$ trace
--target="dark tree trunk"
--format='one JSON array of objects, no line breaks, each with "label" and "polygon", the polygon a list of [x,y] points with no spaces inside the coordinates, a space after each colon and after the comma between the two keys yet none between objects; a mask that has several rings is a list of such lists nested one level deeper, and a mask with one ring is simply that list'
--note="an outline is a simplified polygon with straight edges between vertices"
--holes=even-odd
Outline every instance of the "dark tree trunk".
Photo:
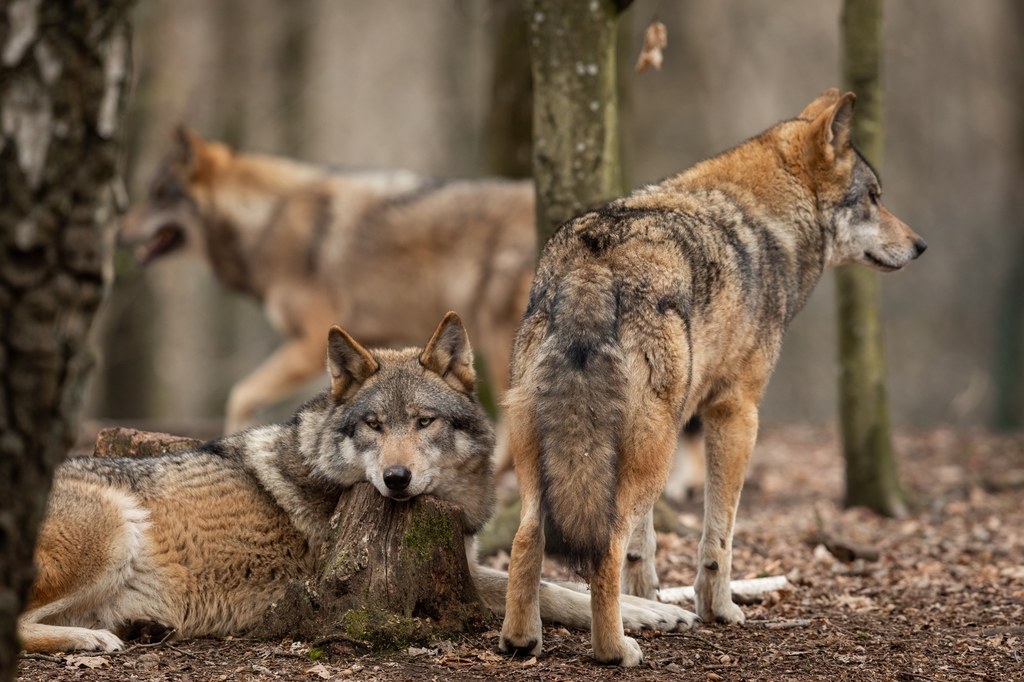
[{"label": "dark tree trunk", "polygon": [[[1018,186],[1011,193],[1008,213],[1017,223],[1015,243],[1011,243],[1011,253],[1015,254],[999,296],[999,310],[997,317],[993,373],[995,380],[995,411],[994,426],[1003,431],[1019,430],[1024,424],[1024,295],[1024,218],[1024,200]],[[1018,172],[1013,182],[1019,183],[1024,174],[1024,119],[1016,130],[1015,145],[1015,162]],[[1018,39],[1015,58],[1009,60],[1018,83],[1024,82],[1024,47]],[[1024,2],[1011,2],[1011,19],[1017,35],[1024,29]],[[1024,105],[1024,95],[1019,88],[1014,91],[1016,101]],[[1023,107],[1015,109],[1019,119],[1024,111]]]},{"label": "dark tree trunk", "polygon": [[[887,516],[901,516],[906,513],[906,499],[899,483],[891,434],[882,333],[879,279],[877,273],[860,266],[843,266],[836,271],[839,324],[840,383],[839,387],[842,437],[846,468],[846,505],[867,507]],[[842,18],[842,61],[844,87],[857,95],[857,114],[853,120],[853,139],[859,150],[877,170],[881,168],[883,151],[882,88],[880,80],[882,53],[882,0],[845,0]]]},{"label": "dark tree trunk", "polygon": [[518,178],[529,178],[532,174],[532,151],[533,87],[525,8],[522,3],[503,0],[491,0],[494,59],[489,109],[486,121],[486,137],[485,142],[487,169],[490,174]]},{"label": "dark tree trunk", "polygon": [[616,77],[617,16],[625,3],[602,0],[591,2],[565,2],[561,0],[529,0],[526,4],[530,39],[534,96],[533,135],[533,174],[536,185],[538,245],[543,245],[560,224],[577,214],[621,195]]},{"label": "dark tree trunk", "polygon": [[130,65],[129,0],[80,0],[73,2],[8,1],[0,17],[0,103],[5,121],[0,132],[0,414],[0,681],[13,678],[17,661],[16,618],[23,607],[33,577],[32,552],[54,468],[70,447],[85,380],[93,361],[86,347],[87,334],[103,294],[108,261],[106,229],[114,215],[110,187],[116,172],[117,142]]},{"label": "dark tree trunk", "polygon": [[343,493],[331,522],[331,537],[320,553],[316,575],[310,579],[293,581],[287,596],[278,603],[256,635],[266,637],[292,636],[315,640],[337,636],[384,648],[400,648],[416,642],[450,636],[480,626],[488,614],[476,594],[465,553],[463,515],[457,506],[426,495],[405,503],[387,500],[369,483],[360,483]]}]

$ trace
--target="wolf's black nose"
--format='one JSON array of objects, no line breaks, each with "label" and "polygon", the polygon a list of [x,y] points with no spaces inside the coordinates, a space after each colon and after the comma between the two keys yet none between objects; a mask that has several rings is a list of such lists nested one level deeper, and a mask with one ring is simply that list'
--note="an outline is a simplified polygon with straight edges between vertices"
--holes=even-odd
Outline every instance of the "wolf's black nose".
[{"label": "wolf's black nose", "polygon": [[926,242],[922,238],[918,237],[914,244],[916,251],[916,257],[924,253],[928,246]]},{"label": "wolf's black nose", "polygon": [[411,481],[412,473],[409,469],[403,466],[397,465],[388,467],[384,470],[383,477],[386,487],[390,490],[397,492],[405,490]]}]

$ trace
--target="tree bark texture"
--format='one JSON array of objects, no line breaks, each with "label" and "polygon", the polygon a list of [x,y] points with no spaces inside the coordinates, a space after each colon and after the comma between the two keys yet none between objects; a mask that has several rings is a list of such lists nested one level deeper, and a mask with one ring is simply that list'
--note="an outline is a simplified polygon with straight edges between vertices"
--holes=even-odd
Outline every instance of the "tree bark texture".
[{"label": "tree bark texture", "polygon": [[[899,483],[891,432],[887,390],[878,274],[861,266],[844,266],[836,270],[840,366],[839,391],[843,448],[846,465],[846,505],[867,507],[887,516],[900,516],[906,513],[906,500]],[[853,139],[859,150],[877,170],[882,164],[883,138],[881,73],[883,20],[882,0],[845,0],[842,17],[842,64],[844,87],[857,95],[857,112],[853,120]]]},{"label": "tree bark texture", "polygon": [[618,5],[610,0],[567,2],[560,0],[527,0],[527,10],[534,93],[533,134],[533,174],[536,185],[538,244],[542,245],[561,224],[575,215],[620,195],[622,191],[620,167],[616,83],[616,50]]},{"label": "tree bark texture", "polygon": [[93,455],[99,457],[155,457],[166,453],[184,451],[199,447],[202,443],[200,439],[143,431],[122,427],[109,427],[101,430],[97,436]]},{"label": "tree bark texture", "polygon": [[78,0],[74,2],[10,1],[0,9],[0,375],[0,654],[0,680],[12,679],[17,662],[16,618],[23,606],[33,577],[32,552],[53,471],[70,446],[85,379],[93,361],[86,349],[87,335],[104,290],[108,257],[106,228],[114,215],[110,184],[116,173],[117,139],[130,68],[129,0]]},{"label": "tree bark texture", "polygon": [[476,593],[465,554],[463,517],[460,507],[426,495],[404,503],[385,499],[370,483],[362,483],[344,491],[331,521],[331,536],[319,555],[316,574],[310,579],[293,581],[285,598],[278,603],[255,634],[261,637],[299,637],[315,641],[335,636],[384,648],[401,648],[415,643],[466,631],[484,623],[488,613]]}]

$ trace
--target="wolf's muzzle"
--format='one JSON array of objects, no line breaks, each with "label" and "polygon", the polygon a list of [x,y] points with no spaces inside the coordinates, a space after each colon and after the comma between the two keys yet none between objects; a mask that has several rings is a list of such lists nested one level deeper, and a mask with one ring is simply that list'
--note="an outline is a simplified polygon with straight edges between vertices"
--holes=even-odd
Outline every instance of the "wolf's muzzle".
[{"label": "wolf's muzzle", "polygon": [[404,466],[397,465],[387,467],[383,473],[384,482],[387,488],[393,492],[401,492],[407,489],[412,479],[412,472]]}]

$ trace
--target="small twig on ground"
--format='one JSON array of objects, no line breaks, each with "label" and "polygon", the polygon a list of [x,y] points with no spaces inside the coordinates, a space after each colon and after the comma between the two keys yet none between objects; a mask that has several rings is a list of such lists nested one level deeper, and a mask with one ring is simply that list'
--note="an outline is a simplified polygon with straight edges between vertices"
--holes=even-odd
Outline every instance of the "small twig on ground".
[{"label": "small twig on ground", "polygon": [[737,660],[740,655],[732,651],[725,649],[713,641],[706,638],[695,632],[688,631],[676,632],[662,633],[661,637],[675,637],[690,638],[698,640],[722,654],[726,654]]},{"label": "small twig on ground", "polygon": [[[170,644],[166,644],[166,648],[192,658],[199,659],[199,657],[194,654],[190,652]],[[153,646],[151,645],[142,645],[145,646]]]},{"label": "small twig on ground", "polygon": [[759,626],[765,629],[774,630],[786,630],[807,627],[811,625],[811,621],[806,619],[799,619],[795,620],[767,621],[748,621],[747,625]]},{"label": "small twig on ground", "polygon": [[1001,634],[1012,635],[1020,635],[1024,634],[1024,626],[1001,626],[997,627],[985,628],[970,635],[974,637],[989,637]]},{"label": "small twig on ground", "polygon": [[60,657],[39,653],[22,653],[19,658],[30,660],[39,660],[56,663],[64,663],[64,659]]}]

